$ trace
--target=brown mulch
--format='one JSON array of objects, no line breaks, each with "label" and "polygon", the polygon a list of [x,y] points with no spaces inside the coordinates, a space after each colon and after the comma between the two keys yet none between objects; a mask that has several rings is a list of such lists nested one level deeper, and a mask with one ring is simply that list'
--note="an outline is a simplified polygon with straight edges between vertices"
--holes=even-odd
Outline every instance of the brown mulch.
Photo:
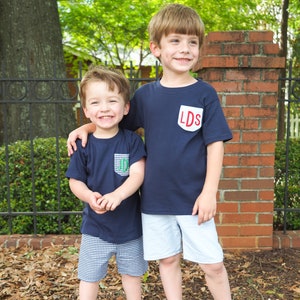
[{"label": "brown mulch", "polygon": [[[0,248],[0,299],[77,299],[78,295],[77,265],[78,259],[78,245],[73,246],[54,246],[45,248],[41,250],[33,250],[27,247],[13,248]],[[300,249],[285,249],[269,251],[233,252],[225,252],[225,264],[229,275],[233,299],[249,300],[262,299],[269,300],[292,299],[300,299]],[[182,262],[184,294],[183,299],[189,300],[198,299],[212,299],[205,284],[204,276],[197,265],[187,262]],[[114,261],[112,261],[106,278],[100,284],[99,299],[120,300],[125,299],[122,289],[120,277],[117,273]],[[151,262],[149,266],[149,273],[144,277],[143,286],[143,299],[152,300],[165,299],[159,276],[157,262]]]}]

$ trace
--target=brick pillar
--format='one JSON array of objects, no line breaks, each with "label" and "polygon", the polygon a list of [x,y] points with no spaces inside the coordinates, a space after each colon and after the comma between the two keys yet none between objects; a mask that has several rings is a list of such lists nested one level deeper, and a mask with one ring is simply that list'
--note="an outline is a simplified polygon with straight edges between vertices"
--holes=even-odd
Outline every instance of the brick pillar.
[{"label": "brick pillar", "polygon": [[273,43],[273,33],[269,31],[234,31],[232,32],[213,32],[208,34],[202,52],[199,76],[214,86],[217,91],[234,138],[225,145],[225,152],[224,165],[219,194],[218,213],[216,220],[221,243],[225,249],[272,249],[274,185],[274,157],[276,136],[277,110],[276,111],[279,72],[281,68],[285,67],[285,59],[278,56],[279,52],[279,46]]}]

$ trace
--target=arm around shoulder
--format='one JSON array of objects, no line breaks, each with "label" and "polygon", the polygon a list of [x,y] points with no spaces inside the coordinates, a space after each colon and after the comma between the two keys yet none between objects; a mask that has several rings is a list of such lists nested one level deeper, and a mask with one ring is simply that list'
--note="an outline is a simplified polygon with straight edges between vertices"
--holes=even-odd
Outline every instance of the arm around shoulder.
[{"label": "arm around shoulder", "polygon": [[87,123],[89,124],[85,124],[80,127],[79,127],[74,130],[69,134],[67,142],[68,154],[70,156],[75,152],[73,151],[77,151],[76,141],[77,139],[81,139],[82,141],[82,146],[85,147],[87,140],[88,134],[94,132],[95,130],[96,129],[94,124],[92,123]]}]

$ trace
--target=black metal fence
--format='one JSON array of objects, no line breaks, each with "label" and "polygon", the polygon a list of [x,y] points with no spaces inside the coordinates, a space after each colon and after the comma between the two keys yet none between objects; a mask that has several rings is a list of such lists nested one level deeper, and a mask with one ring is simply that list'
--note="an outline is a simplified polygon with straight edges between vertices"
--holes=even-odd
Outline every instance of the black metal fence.
[{"label": "black metal fence", "polygon": [[288,225],[292,223],[294,227],[300,228],[300,156],[300,138],[299,125],[298,121],[300,116],[300,78],[293,77],[292,63],[290,63],[287,72],[287,78],[279,78],[285,84],[285,92],[283,97],[278,99],[279,106],[284,102],[284,110],[285,138],[280,146],[278,142],[278,150],[282,145],[284,150],[279,153],[284,156],[276,158],[279,160],[284,160],[284,168],[275,170],[275,183],[276,187],[275,192],[275,223],[277,218],[281,226],[277,229],[282,229],[285,234],[288,228]]},{"label": "black metal fence", "polygon": [[[35,234],[40,233],[47,233],[47,223],[57,223],[54,233],[66,232],[66,224],[68,224],[67,233],[76,233],[79,228],[79,221],[82,210],[78,200],[74,199],[65,184],[63,173],[68,159],[66,155],[66,135],[62,137],[61,133],[59,113],[65,107],[71,108],[77,122],[76,126],[81,124],[84,120],[83,115],[79,107],[78,92],[78,85],[81,79],[81,75],[77,78],[23,79],[0,78],[0,142],[2,158],[0,162],[1,183],[0,190],[2,189],[0,203],[0,234],[10,234],[16,232],[15,226],[24,226],[24,222],[28,222],[29,226],[28,231]],[[283,213],[283,230],[286,231],[287,214],[295,214],[300,212],[299,207],[291,207],[290,203],[289,176],[290,164],[289,160],[290,142],[290,121],[293,109],[300,109],[300,78],[292,78],[292,72],[290,68],[288,77],[281,79],[287,82],[287,91],[285,99],[278,99],[286,104],[286,147],[284,187],[284,198],[280,207],[276,207],[274,213]],[[54,124],[48,124],[53,128],[48,137],[52,137],[53,144],[51,148],[54,152],[55,161],[49,161],[52,155],[39,157],[37,150],[39,146],[36,142],[34,128],[33,111],[41,102],[44,106],[43,110],[54,115]],[[13,164],[10,159],[11,155],[11,145],[16,145],[19,141],[11,141],[10,137],[11,129],[7,126],[12,122],[11,118],[18,118],[18,111],[24,113],[23,107],[25,107],[28,118],[23,121],[27,124],[17,129],[22,132],[27,145],[19,151],[26,152],[27,161],[24,155],[19,156],[18,161]],[[131,71],[129,76],[132,94],[141,83],[155,80],[158,76],[158,69],[157,67],[154,78],[134,78]],[[39,159],[49,163],[41,166],[41,168],[54,169],[52,178],[41,179],[40,171],[36,169],[36,163]],[[38,188],[46,195],[48,185],[55,186],[55,194],[48,195],[44,202],[48,202],[41,207]],[[24,186],[22,179],[25,175],[30,178],[30,186]],[[27,194],[26,202],[30,202],[26,208],[23,204],[24,198],[23,189]],[[21,167],[27,164],[28,168],[28,175],[24,174]],[[14,115],[9,113],[10,107],[14,107]],[[66,198],[71,206],[63,205]],[[10,178],[13,169],[15,178]],[[17,93],[13,86],[18,86]],[[47,87],[41,90],[41,86]],[[82,74],[81,69],[78,74]],[[43,139],[41,143],[46,143]]]},{"label": "black metal fence", "polygon": [[[83,71],[79,65],[79,77],[60,79],[56,77],[40,79],[26,78],[0,78],[0,154],[1,158],[0,165],[0,234],[13,234],[24,228],[23,233],[39,234],[44,233],[78,233],[81,221],[82,203],[71,194],[64,177],[68,162],[66,143],[67,135],[71,130],[85,122],[85,118],[81,109],[78,93],[78,88]],[[158,75],[158,66],[157,64],[154,78],[135,78],[132,65],[128,74],[132,93],[143,83],[155,80]],[[35,121],[35,119],[47,118],[49,114],[52,115],[42,133],[36,128],[44,125]],[[35,115],[35,111],[41,104],[40,115]],[[67,114],[73,117],[63,121]],[[67,130],[61,123],[69,126]],[[44,155],[39,153],[45,151]]]}]

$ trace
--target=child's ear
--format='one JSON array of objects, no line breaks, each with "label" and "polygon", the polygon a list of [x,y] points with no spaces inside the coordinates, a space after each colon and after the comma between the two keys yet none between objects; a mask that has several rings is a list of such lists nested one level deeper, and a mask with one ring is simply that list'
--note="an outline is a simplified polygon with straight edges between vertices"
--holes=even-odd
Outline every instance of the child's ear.
[{"label": "child's ear", "polygon": [[84,108],[83,109],[84,113],[86,118],[90,118],[89,112],[88,111],[86,107]]},{"label": "child's ear", "polygon": [[130,103],[126,103],[124,109],[124,115],[127,115],[129,112],[130,107]]},{"label": "child's ear", "polygon": [[160,48],[158,44],[152,41],[150,41],[150,50],[153,55],[157,58],[161,57],[160,56]]}]

